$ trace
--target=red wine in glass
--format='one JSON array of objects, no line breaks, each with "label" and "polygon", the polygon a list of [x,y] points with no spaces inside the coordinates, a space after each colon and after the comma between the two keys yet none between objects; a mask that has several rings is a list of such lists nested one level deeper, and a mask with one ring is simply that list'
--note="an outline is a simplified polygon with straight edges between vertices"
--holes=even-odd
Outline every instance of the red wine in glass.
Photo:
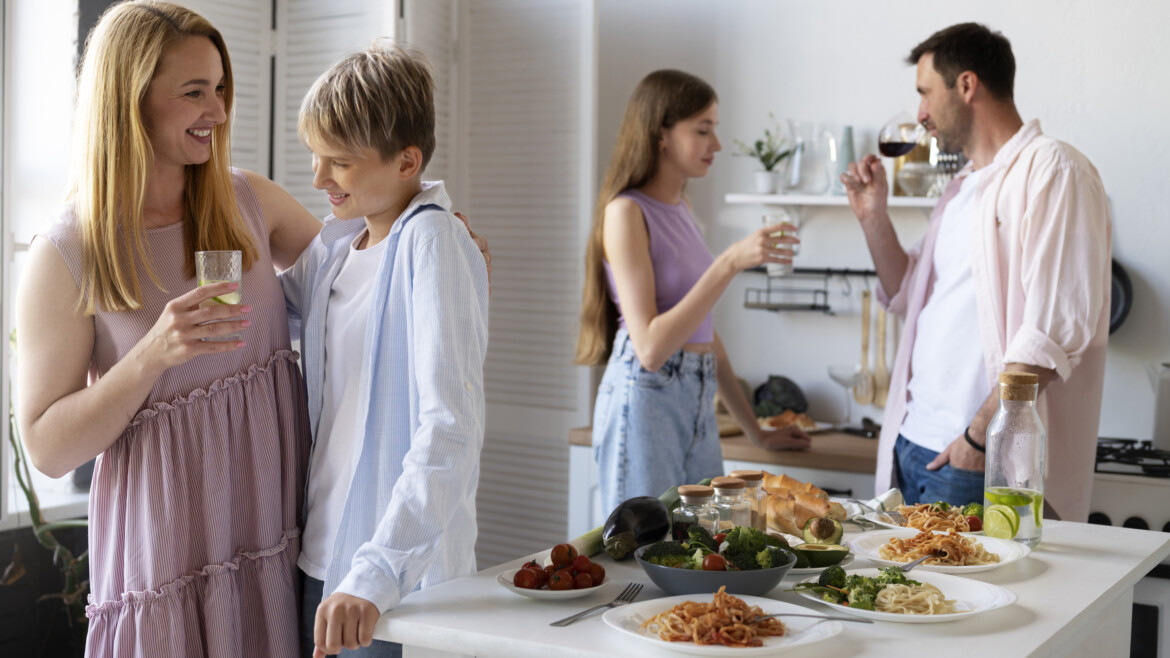
[{"label": "red wine in glass", "polygon": [[884,157],[898,157],[908,154],[926,134],[925,128],[906,112],[901,112],[884,125],[878,135],[879,150]]},{"label": "red wine in glass", "polygon": [[916,142],[881,142],[879,145],[879,150],[883,156],[894,158],[908,154],[916,146]]}]

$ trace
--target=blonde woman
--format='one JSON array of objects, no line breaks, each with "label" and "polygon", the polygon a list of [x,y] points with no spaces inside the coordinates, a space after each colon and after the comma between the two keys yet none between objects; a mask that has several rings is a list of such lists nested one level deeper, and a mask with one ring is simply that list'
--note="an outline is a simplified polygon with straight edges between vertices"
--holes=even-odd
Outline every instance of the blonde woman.
[{"label": "blonde woman", "polygon": [[770,233],[796,228],[783,224],[760,229],[712,259],[684,196],[687,180],[705,176],[721,146],[714,129],[718,123],[718,101],[714,90],[703,80],[681,71],[661,70],[647,75],[632,93],[620,128],[617,144],[604,179],[587,248],[586,277],[576,362],[585,365],[607,364],[594,410],[593,445],[599,472],[603,511],[607,513],[628,497],[660,494],[669,487],[724,473],[713,404],[716,391],[720,389],[736,422],[754,443],[775,449],[804,449],[810,438],[797,428],[769,431],[760,430],[712,324],[711,309],[736,273],[764,263],[791,263],[793,236],[769,237]]},{"label": "blonde woman", "polygon": [[[290,266],[318,231],[321,224],[273,182],[227,166],[234,78],[221,34],[200,16],[176,5],[146,0],[117,4],[106,12],[90,36],[78,82],[74,162],[68,206],[58,221],[33,240],[18,294],[17,420],[35,467],[56,478],[97,456],[90,501],[90,586],[88,656],[289,656],[298,654],[296,565],[300,531],[298,527],[309,438],[304,387],[290,343],[283,296],[273,268]],[[243,251],[242,305],[200,304],[236,288],[236,284],[195,285],[193,252],[226,249]],[[241,340],[221,342],[201,340],[237,332]]]}]

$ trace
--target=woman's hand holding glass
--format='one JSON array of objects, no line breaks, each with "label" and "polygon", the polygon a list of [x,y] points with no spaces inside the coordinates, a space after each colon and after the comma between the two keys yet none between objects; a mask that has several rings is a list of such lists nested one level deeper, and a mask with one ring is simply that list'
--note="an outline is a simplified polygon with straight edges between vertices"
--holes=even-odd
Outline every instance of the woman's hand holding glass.
[{"label": "woman's hand holding glass", "polygon": [[222,282],[197,287],[193,290],[173,299],[166,304],[159,318],[143,340],[142,345],[149,358],[161,365],[164,369],[180,365],[199,355],[230,352],[244,345],[243,341],[204,341],[205,338],[214,338],[234,334],[249,326],[251,321],[240,317],[251,311],[251,306],[244,304],[215,304],[199,307],[205,302],[217,296],[222,297],[239,289],[240,284],[232,282]]},{"label": "woman's hand holding glass", "polygon": [[732,267],[736,272],[771,263],[790,265],[795,254],[792,246],[800,243],[797,233],[798,227],[789,223],[778,223],[753,231],[748,237],[730,246],[724,253],[730,260]]}]

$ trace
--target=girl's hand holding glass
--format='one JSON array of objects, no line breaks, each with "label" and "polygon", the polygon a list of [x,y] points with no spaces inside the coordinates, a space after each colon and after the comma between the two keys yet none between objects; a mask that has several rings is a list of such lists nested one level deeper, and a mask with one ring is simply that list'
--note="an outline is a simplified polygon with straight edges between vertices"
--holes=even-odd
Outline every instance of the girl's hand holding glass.
[{"label": "girl's hand holding glass", "polygon": [[244,345],[242,341],[204,340],[236,334],[242,329],[250,326],[251,321],[239,317],[251,311],[251,306],[236,304],[203,304],[213,298],[230,295],[239,289],[240,284],[233,282],[221,282],[198,287],[168,302],[160,316],[142,343],[148,353],[152,355],[164,369],[180,365],[199,355],[230,352]]},{"label": "girl's hand holding glass", "polygon": [[793,246],[801,243],[797,236],[798,226],[785,222],[764,227],[753,232],[746,238],[732,245],[725,253],[730,259],[732,266],[737,272],[769,263],[776,263],[784,265],[790,265],[795,254]]}]

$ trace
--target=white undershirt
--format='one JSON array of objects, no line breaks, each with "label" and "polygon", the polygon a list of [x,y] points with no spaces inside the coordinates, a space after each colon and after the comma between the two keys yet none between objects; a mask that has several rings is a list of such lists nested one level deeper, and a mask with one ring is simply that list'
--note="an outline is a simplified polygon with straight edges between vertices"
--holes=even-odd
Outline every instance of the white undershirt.
[{"label": "white undershirt", "polygon": [[991,391],[987,380],[971,264],[971,225],[977,213],[977,189],[984,170],[970,173],[944,210],[933,254],[934,283],[932,291],[918,318],[911,358],[911,376],[907,386],[908,396],[907,413],[900,433],[913,443],[940,453],[966,429]]},{"label": "white undershirt", "polygon": [[357,461],[360,456],[361,437],[356,424],[358,413],[358,393],[363,370],[364,339],[368,317],[369,299],[387,239],[362,251],[355,248],[366,235],[364,231],[355,238],[331,288],[326,314],[325,349],[325,369],[322,410],[310,467],[306,504],[307,515],[298,566],[309,576],[324,581]]}]

